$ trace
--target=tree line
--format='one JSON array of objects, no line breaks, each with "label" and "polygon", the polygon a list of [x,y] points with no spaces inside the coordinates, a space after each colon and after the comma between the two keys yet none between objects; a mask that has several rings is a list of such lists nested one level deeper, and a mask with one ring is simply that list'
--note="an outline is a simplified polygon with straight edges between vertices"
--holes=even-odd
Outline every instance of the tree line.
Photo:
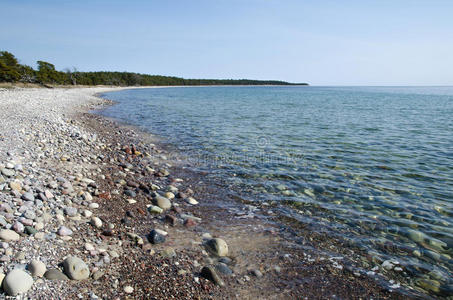
[{"label": "tree line", "polygon": [[[9,82],[14,83],[18,82],[25,83],[33,83],[45,85],[102,85],[125,86],[154,86],[197,85],[297,85],[295,84],[282,81],[270,80],[255,80],[241,79],[237,80],[229,79],[186,79],[178,77],[142,74],[129,72],[110,72],[106,71],[92,72],[82,72],[78,71],[74,68],[61,71],[56,70],[54,65],[48,62],[42,61],[37,61],[37,69],[19,63],[18,60],[12,53],[5,51],[0,51],[0,82]],[[298,85],[307,85],[305,82]]]}]

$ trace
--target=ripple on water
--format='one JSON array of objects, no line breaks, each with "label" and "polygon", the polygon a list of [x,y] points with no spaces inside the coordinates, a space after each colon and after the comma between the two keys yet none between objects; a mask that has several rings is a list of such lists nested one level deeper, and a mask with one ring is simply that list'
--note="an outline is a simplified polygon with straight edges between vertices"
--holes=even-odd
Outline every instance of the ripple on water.
[{"label": "ripple on water", "polygon": [[413,284],[431,292],[440,293],[452,287],[453,255],[453,100],[453,88],[370,88],[272,87],[202,87],[196,88],[141,89],[108,93],[107,97],[119,103],[102,113],[148,129],[192,156],[188,163],[195,168],[209,171],[210,177],[226,179],[231,188],[253,201],[277,201],[298,211],[290,213],[301,222],[320,224],[319,228],[328,229],[333,236],[339,236],[368,253],[374,263],[380,263],[388,259],[397,260],[404,271],[416,279]]}]

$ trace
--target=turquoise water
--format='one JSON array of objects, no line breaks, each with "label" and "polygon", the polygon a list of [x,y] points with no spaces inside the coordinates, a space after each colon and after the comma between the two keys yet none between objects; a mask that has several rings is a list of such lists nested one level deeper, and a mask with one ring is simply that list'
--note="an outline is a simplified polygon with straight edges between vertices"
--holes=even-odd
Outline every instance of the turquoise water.
[{"label": "turquoise water", "polygon": [[178,148],[178,153],[186,154],[188,165],[201,170],[210,170],[210,176],[228,182],[232,190],[247,200],[284,203],[293,209],[296,218],[340,236],[356,245],[378,260],[396,259],[410,276],[434,279],[443,286],[451,284],[453,247],[453,87],[199,87],[125,90],[106,94],[107,98],[119,102],[102,113],[148,130]]}]

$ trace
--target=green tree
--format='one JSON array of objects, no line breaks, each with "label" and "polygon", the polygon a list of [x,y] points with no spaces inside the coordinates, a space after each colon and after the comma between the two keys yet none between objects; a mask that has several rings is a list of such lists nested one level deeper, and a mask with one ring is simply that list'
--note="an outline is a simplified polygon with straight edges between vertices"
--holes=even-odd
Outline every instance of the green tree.
[{"label": "green tree", "polygon": [[55,69],[55,67],[53,64],[43,61],[37,61],[38,67],[37,78],[38,82],[43,83],[58,83],[58,73]]},{"label": "green tree", "polygon": [[6,51],[1,51],[0,54],[0,82],[13,82],[17,81],[20,77],[19,68],[18,62],[14,55]]}]

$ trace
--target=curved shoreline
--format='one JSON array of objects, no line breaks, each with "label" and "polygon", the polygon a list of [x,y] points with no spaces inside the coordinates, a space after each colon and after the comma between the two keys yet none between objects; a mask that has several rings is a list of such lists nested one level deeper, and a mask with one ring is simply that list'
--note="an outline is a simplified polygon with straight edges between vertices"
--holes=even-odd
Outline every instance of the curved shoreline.
[{"label": "curved shoreline", "polygon": [[[54,281],[36,279],[27,296],[34,298],[54,297],[71,298],[80,293],[85,297],[97,296],[111,298],[130,296],[135,298],[160,297],[193,298],[284,299],[302,297],[352,297],[403,298],[401,294],[390,293],[366,276],[356,275],[337,261],[316,252],[317,245],[305,236],[305,243],[295,243],[284,237],[291,232],[277,224],[263,221],[258,207],[235,204],[229,209],[218,207],[217,203],[224,195],[204,181],[202,175],[173,166],[164,159],[165,155],[147,134],[93,114],[88,111],[108,102],[92,95],[107,90],[91,89],[50,90],[35,89],[4,92],[0,93],[4,124],[10,126],[3,134],[8,141],[1,141],[0,152],[5,159],[0,162],[1,170],[12,160],[24,168],[5,180],[8,187],[1,192],[2,202],[16,204],[11,210],[19,212],[24,204],[17,201],[27,190],[37,198],[47,188],[59,201],[48,199],[43,203],[44,207],[35,209],[36,218],[31,223],[44,239],[37,239],[35,234],[21,234],[18,242],[10,242],[11,255],[3,263],[5,273],[20,264],[26,264],[33,259],[40,259],[49,268],[56,266],[69,254],[79,256],[97,277],[83,281]],[[234,275],[219,275],[226,285],[221,287],[201,277],[202,266],[219,265],[218,259],[208,254],[203,244],[207,234],[224,238],[229,247],[231,261],[227,265]],[[174,208],[167,213],[151,215],[147,210],[152,201],[153,184],[165,191],[171,184],[187,195],[191,190],[199,205],[188,205],[184,197],[172,200]],[[164,230],[169,233],[164,243],[156,245],[147,242],[146,237],[153,228]],[[103,222],[100,228],[91,225],[82,212],[93,202],[100,206],[92,211]],[[74,229],[70,236],[57,235],[61,225]],[[5,226],[16,224],[19,217],[12,213]],[[21,182],[21,188],[15,192],[9,187],[12,181]],[[67,214],[67,207],[76,207],[76,215]],[[64,182],[69,182],[73,190],[68,192]],[[49,215],[45,221],[38,219],[45,214]],[[13,151],[12,155],[6,157],[6,151]],[[63,176],[65,180],[60,184],[58,178]],[[133,290],[131,294],[127,294],[129,285]],[[48,185],[56,180],[58,186]],[[22,120],[18,126],[11,123]],[[306,250],[311,245],[315,250]],[[16,257],[15,252],[24,253]],[[133,144],[137,152],[131,150]]]}]

